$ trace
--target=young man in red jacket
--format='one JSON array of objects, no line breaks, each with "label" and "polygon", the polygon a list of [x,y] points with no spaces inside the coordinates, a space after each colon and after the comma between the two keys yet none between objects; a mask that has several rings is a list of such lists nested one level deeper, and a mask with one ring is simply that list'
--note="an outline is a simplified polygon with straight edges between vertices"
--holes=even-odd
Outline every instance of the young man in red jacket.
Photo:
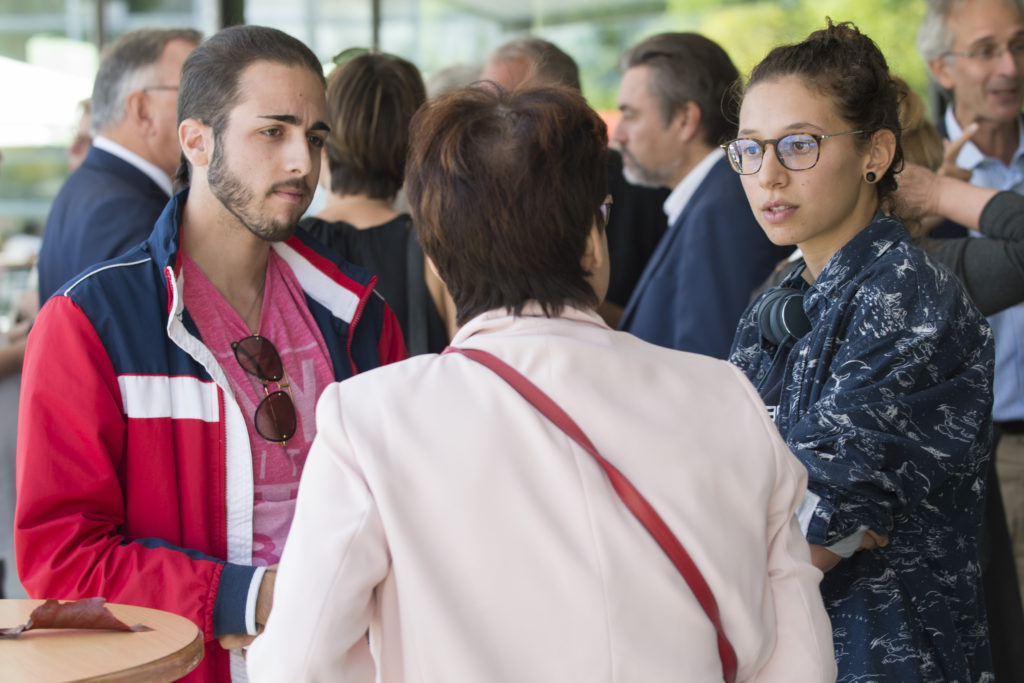
[{"label": "young man in red jacket", "polygon": [[183,66],[178,105],[178,132],[184,158],[177,180],[188,185],[172,198],[145,244],[83,273],[45,304],[30,336],[24,369],[19,430],[15,539],[20,579],[32,597],[72,599],[94,596],[167,610],[191,618],[206,635],[206,656],[189,680],[221,681],[245,674],[241,650],[262,627],[270,608],[275,570],[290,524],[301,470],[315,431],[314,404],[327,384],[406,356],[396,318],[373,290],[375,280],[295,229],[312,196],[327,128],[322,69],[314,54],[300,42],[275,29],[241,25],[225,29],[194,50]]}]

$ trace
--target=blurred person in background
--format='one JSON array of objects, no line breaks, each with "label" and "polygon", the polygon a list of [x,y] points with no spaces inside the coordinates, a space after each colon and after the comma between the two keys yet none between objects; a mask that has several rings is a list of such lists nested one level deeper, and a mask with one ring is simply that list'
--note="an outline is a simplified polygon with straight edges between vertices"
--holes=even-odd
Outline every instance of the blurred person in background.
[{"label": "blurred person in background", "polygon": [[946,217],[987,237],[983,240],[970,238],[924,239],[923,246],[931,257],[950,268],[964,284],[972,299],[983,314],[989,315],[1024,301],[1024,196],[1012,191],[1001,191],[974,185],[954,177],[939,174],[924,166],[908,164],[898,176],[899,187],[895,213],[905,220],[906,216],[926,219],[939,216]]},{"label": "blurred person in background", "polygon": [[622,60],[624,71],[617,98],[621,115],[612,139],[623,155],[625,177],[633,182],[672,190],[662,206],[670,224],[645,268],[625,308],[619,328],[659,345],[726,359],[737,324],[754,291],[793,247],[773,245],[760,229],[746,201],[740,183],[718,145],[735,135],[736,107],[731,91],[740,76],[725,51],[713,41],[694,33],[665,33],[648,38],[626,52]]},{"label": "blurred person in background", "polygon": [[118,255],[146,239],[172,193],[171,179],[181,160],[176,123],[176,104],[182,64],[187,56],[201,41],[201,34],[191,29],[140,29],[121,36],[102,57],[91,99],[93,143],[80,166],[68,177],[51,206],[44,231],[38,266],[39,301],[41,306],[62,285],[89,266]]},{"label": "blurred person in background", "polygon": [[[608,293],[598,311],[610,326],[617,327],[623,310],[642,272],[667,227],[665,215],[661,208],[668,193],[667,189],[646,187],[629,182],[623,174],[623,160],[619,151],[612,149],[608,155],[609,192],[613,199],[606,233],[611,259],[611,272]],[[551,42],[534,36],[528,36],[507,42],[494,50],[480,75],[480,80],[489,80],[510,90],[529,80],[535,83],[550,83],[566,85],[577,89],[581,88],[578,66],[573,58]]]},{"label": "blurred person in background", "polygon": [[[949,103],[936,122],[942,136],[953,142],[968,134],[953,162],[974,185],[1024,194],[1024,117],[1021,112],[1024,101],[1024,4],[1019,0],[930,0],[917,37],[917,49]],[[986,519],[983,529],[983,566],[997,680],[1024,681],[1024,613],[1020,598],[1024,574],[1024,305],[1017,304],[988,317],[996,342],[996,361],[993,415],[995,422],[995,456],[990,467]]]},{"label": "blurred person in background", "polygon": [[[956,158],[978,129],[974,123],[956,140],[945,145],[936,127],[927,119],[924,102],[901,78],[893,77],[900,90],[900,123],[903,129],[901,140],[906,164],[896,176],[898,187],[893,197],[892,210],[908,228],[918,244],[934,259],[950,268],[962,282],[974,303],[984,315],[991,315],[1024,301],[1024,195],[969,184],[970,172],[956,166]],[[927,231],[944,217],[989,238],[981,241],[972,237],[931,239]]]},{"label": "blurred person in background", "polygon": [[385,298],[399,320],[406,345],[411,354],[442,351],[454,330],[454,311],[443,285],[428,267],[409,216],[395,209],[393,203],[404,182],[404,170],[409,138],[409,121],[427,97],[419,70],[411,63],[395,56],[369,52],[343,60],[327,78],[327,101],[330,130],[324,147],[320,183],[329,190],[324,207],[313,217],[304,219],[300,225],[349,261],[377,275],[376,290]]},{"label": "blurred person in background", "polygon": [[[20,389],[20,372],[22,367],[28,333],[37,310],[35,290],[25,291],[22,286],[32,284],[31,274],[23,280],[12,275],[19,267],[30,273],[31,250],[25,250],[13,260],[8,260],[13,250],[10,243],[20,236],[10,236],[3,243],[3,260],[0,264],[0,270],[11,268],[3,276],[0,291],[6,311],[5,327],[0,334],[0,597],[19,598],[26,596],[16,577],[13,533],[13,522],[15,503],[15,475],[18,404]],[[0,167],[4,161],[0,150]]]},{"label": "blurred person in background", "polygon": [[[576,90],[563,86],[526,86],[512,91],[480,84],[429,101],[414,119],[406,187],[421,243],[453,295],[461,326],[452,343],[457,352],[422,356],[331,386],[318,404],[318,435],[303,474],[294,524],[282,558],[270,620],[247,654],[253,681],[521,681],[526,682],[711,681],[734,669],[736,681],[824,683],[836,680],[829,626],[817,588],[819,579],[793,513],[804,492],[804,470],[784,446],[750,384],[725,362],[666,349],[609,328],[596,312],[610,278],[604,223],[607,189],[605,124]],[[562,407],[600,455],[645,497],[691,558],[720,614],[719,632],[667,555],[616,493],[605,469],[534,406],[477,358],[499,363]]]},{"label": "blurred person in background", "polygon": [[445,67],[437,71],[424,81],[428,98],[433,98],[446,93],[457,88],[464,87],[478,80],[481,72],[481,66],[477,64],[466,64],[460,63]]}]

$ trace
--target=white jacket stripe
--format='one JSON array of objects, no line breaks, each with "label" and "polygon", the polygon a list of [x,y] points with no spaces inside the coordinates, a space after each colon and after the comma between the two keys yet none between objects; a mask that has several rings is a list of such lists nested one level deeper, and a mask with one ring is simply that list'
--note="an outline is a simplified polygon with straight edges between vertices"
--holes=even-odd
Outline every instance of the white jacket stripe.
[{"label": "white jacket stripe", "polygon": [[317,268],[285,242],[277,242],[272,245],[278,255],[282,257],[293,272],[306,294],[328,309],[336,317],[351,323],[360,303],[360,298],[353,292],[339,285],[322,271]]},{"label": "white jacket stripe", "polygon": [[194,377],[183,376],[173,377],[154,375],[118,375],[118,382],[122,397],[124,412],[128,418],[142,419],[159,418],[184,419],[198,419],[207,422],[217,422],[220,418],[220,412],[217,385],[211,381],[202,381]]}]

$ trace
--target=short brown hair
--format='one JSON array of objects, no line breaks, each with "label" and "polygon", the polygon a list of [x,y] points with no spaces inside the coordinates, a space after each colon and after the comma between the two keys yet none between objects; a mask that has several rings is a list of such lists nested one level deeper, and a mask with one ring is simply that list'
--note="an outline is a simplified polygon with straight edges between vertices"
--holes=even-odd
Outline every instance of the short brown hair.
[{"label": "short brown hair", "polygon": [[339,194],[365,194],[374,199],[392,199],[403,185],[409,126],[413,115],[426,99],[425,87],[418,69],[411,63],[398,57],[368,52],[345,62],[336,68],[327,78],[327,106],[331,131],[327,138],[326,146],[332,191]]},{"label": "short brown hair", "polygon": [[414,117],[405,188],[420,241],[446,283],[456,305],[459,325],[484,311],[503,308],[518,316],[528,301],[538,301],[548,316],[558,315],[568,303],[594,308],[599,303],[581,264],[590,230],[601,223],[601,204],[607,192],[607,131],[604,123],[576,90],[565,86],[536,86],[509,91],[487,84],[455,90],[427,103]]}]

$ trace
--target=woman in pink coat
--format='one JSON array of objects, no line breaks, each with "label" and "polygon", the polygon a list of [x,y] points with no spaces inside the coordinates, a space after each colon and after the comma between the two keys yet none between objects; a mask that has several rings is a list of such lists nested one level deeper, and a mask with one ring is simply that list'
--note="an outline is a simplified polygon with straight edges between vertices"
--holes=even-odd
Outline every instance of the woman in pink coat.
[{"label": "woman in pink coat", "polygon": [[607,327],[595,311],[607,287],[605,126],[577,92],[553,87],[505,91],[489,87],[461,89],[427,104],[415,118],[406,184],[419,239],[454,298],[461,327],[451,346],[488,352],[516,370],[564,410],[605,460],[634,486],[690,557],[698,577],[688,581],[617,493],[597,460],[488,367],[461,353],[422,356],[357,376],[324,392],[317,411],[317,437],[304,470],[296,514],[278,574],[272,615],[248,654],[249,675],[256,681],[306,680],[491,682],[642,681],[832,681],[835,675],[830,626],[817,588],[820,580],[793,514],[805,490],[806,473],[782,442],[752,386],[727,362],[657,347]]}]

